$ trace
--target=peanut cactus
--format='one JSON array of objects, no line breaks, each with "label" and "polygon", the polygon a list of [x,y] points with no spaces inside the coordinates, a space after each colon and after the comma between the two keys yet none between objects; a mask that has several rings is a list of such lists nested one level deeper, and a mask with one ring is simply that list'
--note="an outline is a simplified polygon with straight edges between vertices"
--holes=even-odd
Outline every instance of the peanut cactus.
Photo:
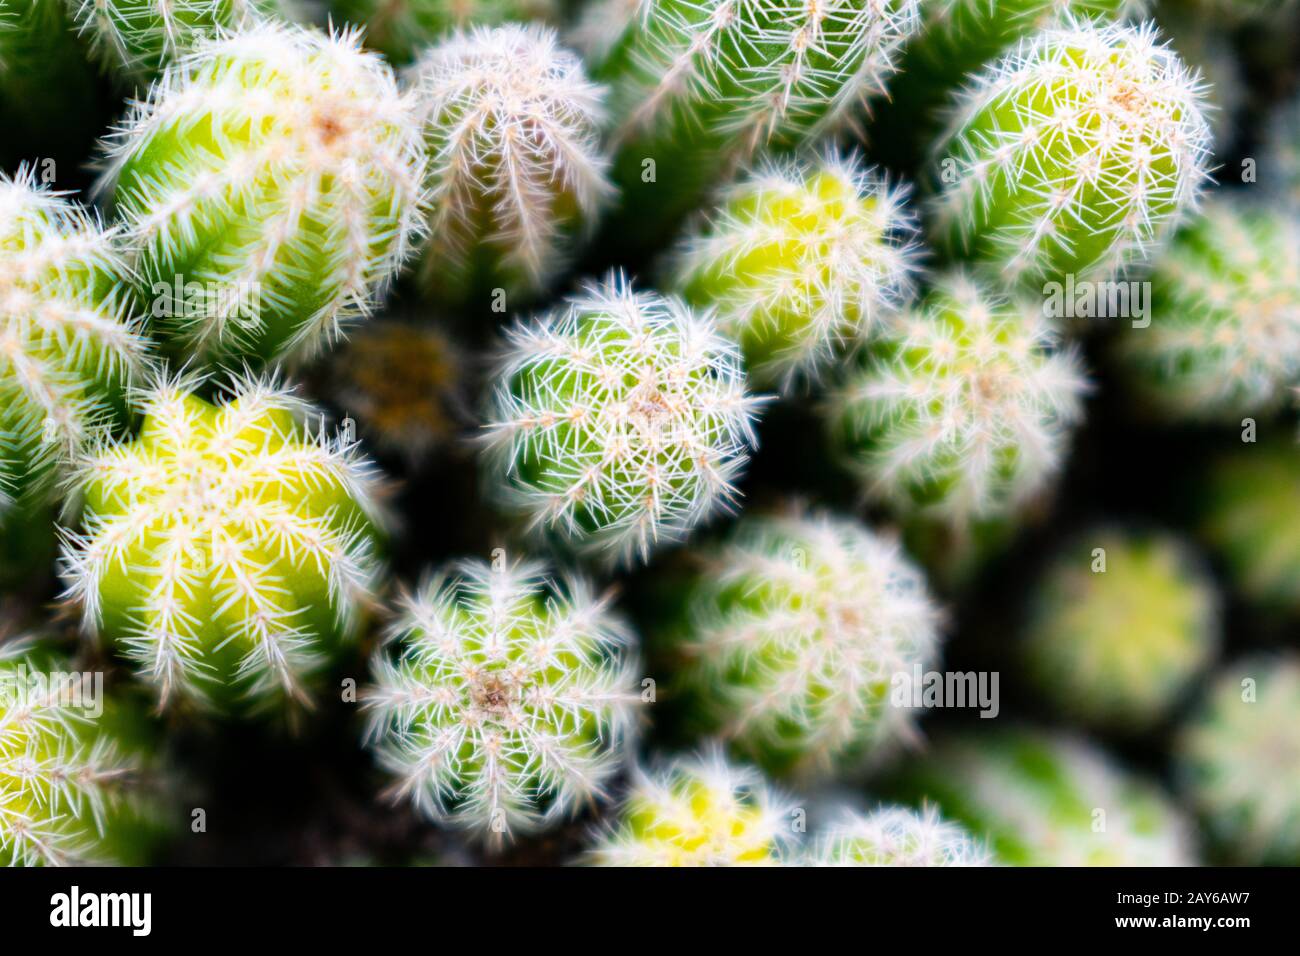
[{"label": "peanut cactus", "polygon": [[430,238],[422,253],[418,277],[429,294],[458,305],[479,298],[485,307],[497,288],[507,295],[540,293],[547,286],[612,192],[597,131],[603,119],[603,89],[588,81],[580,58],[559,46],[553,29],[510,24],[453,34],[425,53],[409,72],[429,159],[429,180],[432,199],[428,223]]},{"label": "peanut cactus", "polygon": [[943,819],[931,807],[919,813],[905,808],[885,806],[865,815],[845,808],[834,822],[821,833],[802,861],[810,866],[894,866],[925,867],[938,866],[975,867],[992,865],[992,858],[987,848],[959,826]]},{"label": "peanut cactus", "polygon": [[1087,723],[1130,734],[1148,731],[1165,717],[1214,656],[1220,641],[1216,588],[1180,539],[1165,535],[1128,533],[1104,528],[1080,538],[1055,561],[1035,590],[1025,635],[1024,660],[1035,684],[1055,709]]},{"label": "peanut cactus", "polygon": [[560,19],[560,3],[556,0],[332,0],[330,6],[337,19],[365,26],[367,46],[384,54],[394,64],[405,64],[415,58],[421,50],[440,40],[455,29],[465,29],[475,26],[496,26],[509,22],[539,21],[553,23]]},{"label": "peanut cactus", "polygon": [[911,797],[933,801],[944,816],[964,825],[977,838],[986,839],[999,863],[1015,866],[1182,866],[1194,863],[1188,821],[1154,784],[1129,774],[1094,746],[1078,738],[1019,729],[952,738],[932,747],[922,762],[905,771],[898,789]]},{"label": "peanut cactus", "polygon": [[635,725],[638,691],[631,632],[582,578],[554,578],[542,564],[499,560],[492,565],[470,560],[448,567],[419,587],[388,632],[388,641],[400,644],[395,660],[380,656],[374,666],[374,686],[367,691],[368,738],[384,768],[396,777],[391,793],[411,800],[429,818],[465,828],[497,845],[509,835],[543,830],[605,796],[607,786],[624,762]]},{"label": "peanut cactus", "polygon": [[598,836],[586,859],[590,864],[605,866],[650,866],[654,867],[779,865],[789,859],[794,847],[794,809],[753,768],[729,763],[715,747],[699,755],[673,759],[652,770],[636,769],[626,798],[615,823]]},{"label": "peanut cactus", "polygon": [[74,671],[62,660],[35,651],[28,641],[15,641],[0,649],[0,866],[53,866],[140,862],[140,853],[147,847],[146,827],[142,826],[149,772],[118,701],[103,699],[102,674]]},{"label": "peanut cactus", "polygon": [[1153,321],[1149,327],[1126,329],[1121,353],[1128,373],[1145,406],[1171,419],[1214,419],[1231,421],[1276,410],[1300,380],[1300,214],[1231,200],[1221,195],[1176,236],[1170,248],[1157,260],[1152,272],[1151,303]]},{"label": "peanut cactus", "polygon": [[884,330],[860,367],[849,373],[828,406],[832,432],[864,479],[867,492],[903,514],[932,516],[958,527],[976,519],[1007,515],[1043,489],[1061,463],[1071,427],[1080,416],[1084,379],[1073,351],[1056,349],[1057,337],[1040,310],[1000,294],[967,274],[952,273],[939,277],[923,303]]},{"label": "peanut cactus", "polygon": [[588,38],[596,79],[610,86],[617,152],[615,180],[625,192],[621,224],[647,243],[695,205],[704,191],[730,169],[752,160],[761,149],[796,149],[849,122],[869,98],[882,94],[899,46],[919,25],[917,0],[835,0],[797,8],[772,0],[709,0],[703,4],[679,0],[646,0],[633,8],[626,0],[605,0],[615,8],[598,19],[607,35]]},{"label": "peanut cactus", "polygon": [[1247,865],[1300,865],[1300,657],[1292,653],[1273,656],[1257,656],[1232,664],[1215,680],[1200,708],[1182,732],[1175,751],[1177,771],[1187,796],[1200,814],[1215,845],[1226,860]]},{"label": "peanut cactus", "polygon": [[723,330],[740,342],[755,382],[778,385],[788,394],[798,383],[814,380],[838,357],[862,344],[911,298],[919,253],[915,239],[918,223],[908,204],[908,192],[864,165],[857,155],[830,150],[811,161],[771,160],[725,191],[715,212],[683,242],[671,265],[671,285],[692,305],[715,308]]},{"label": "peanut cactus", "polygon": [[796,512],[780,516],[743,518],[726,544],[712,552],[689,596],[687,614],[675,643],[682,659],[681,682],[693,714],[706,732],[720,736],[769,773],[815,779],[846,772],[915,733],[912,710],[893,706],[889,696],[895,676],[931,667],[937,656],[937,609],[927,592],[925,580],[893,544],[850,519]]},{"label": "peanut cactus", "polygon": [[248,27],[262,19],[293,18],[292,6],[284,0],[64,0],[79,32],[88,40],[95,55],[116,78],[140,82],[154,78],[168,65],[190,51],[198,40],[215,35],[221,31]]},{"label": "peanut cactus", "polygon": [[981,73],[962,93],[933,159],[941,188],[934,205],[935,236],[951,252],[999,269],[1007,281],[1033,289],[1071,275],[1086,281],[1107,280],[1123,267],[1143,261],[1194,207],[1206,178],[1211,136],[1205,113],[1203,84],[1148,23],[1140,26],[1073,19],[1035,34]]},{"label": "peanut cactus", "polygon": [[354,33],[326,34],[300,27],[265,23],[203,42],[166,72],[106,143],[106,169],[99,184],[125,220],[142,298],[150,302],[154,330],[168,351],[200,367],[267,362],[313,355],[333,342],[345,321],[369,312],[422,232],[423,158],[415,108],[379,55],[363,52]]},{"label": "peanut cactus", "polygon": [[558,309],[511,329],[487,423],[487,468],[501,501],[537,528],[587,554],[624,564],[647,558],[654,545],[678,541],[732,503],[737,493],[735,485],[755,440],[753,426],[760,400],[748,394],[738,346],[719,332],[712,320],[675,299],[638,291],[617,274],[585,289]]},{"label": "peanut cactus", "polygon": [[81,609],[85,627],[110,640],[155,688],[162,708],[180,699],[232,713],[289,699],[308,702],[308,683],[355,630],[377,577],[375,473],[346,439],[326,440],[322,418],[317,436],[311,430],[312,407],[272,382],[234,379],[219,406],[193,395],[191,382],[163,379],[136,397],[144,421],[137,439],[100,448],[82,465],[83,532],[67,535],[63,563],[67,598]]}]

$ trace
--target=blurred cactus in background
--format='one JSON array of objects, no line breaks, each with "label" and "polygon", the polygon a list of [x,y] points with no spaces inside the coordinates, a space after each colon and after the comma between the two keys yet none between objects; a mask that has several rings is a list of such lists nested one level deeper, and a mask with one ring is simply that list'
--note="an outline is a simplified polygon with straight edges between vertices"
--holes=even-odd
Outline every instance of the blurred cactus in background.
[{"label": "blurred cactus in background", "polygon": [[1158,36],[1154,27],[1073,20],[1038,33],[987,68],[964,90],[931,160],[939,192],[934,205],[935,239],[951,254],[998,269],[1006,280],[1032,290],[1070,275],[1083,280],[1106,280],[1127,265],[1143,262],[1195,206],[1206,179],[1211,140],[1201,81]]},{"label": "blurred cactus in background", "polygon": [[688,234],[672,259],[671,284],[691,305],[716,308],[721,328],[741,344],[750,372],[757,384],[779,386],[784,393],[819,378],[835,360],[864,343],[912,297],[920,249],[914,238],[919,225],[908,205],[908,189],[892,185],[855,155],[829,150],[811,161],[766,161],[742,181],[724,190],[716,210]]},{"label": "blurred cactus in background", "polygon": [[1024,661],[1035,685],[1052,708],[1066,716],[1125,735],[1144,733],[1165,717],[1215,655],[1220,641],[1217,594],[1204,569],[1181,541],[1168,535],[1131,533],[1100,528],[1076,539],[1056,560],[1034,590],[1025,633]]},{"label": "blurred cactus in background", "polygon": [[[559,47],[554,32],[546,27],[513,25],[455,33],[424,53],[409,73],[429,160],[429,241],[422,250],[418,273],[421,284],[431,296],[460,306],[474,303],[500,311],[517,294],[532,296],[546,289],[613,192],[597,133],[604,116],[602,89],[589,82],[579,57]],[[488,302],[498,289],[507,296],[505,302]]]},{"label": "blurred cactus in background", "polygon": [[835,821],[821,833],[803,861],[818,866],[986,866],[994,864],[988,849],[959,826],[944,820],[931,808],[918,812],[899,807],[882,807],[867,814],[845,809]]},{"label": "blurred cactus in background", "polygon": [[509,333],[486,426],[488,478],[505,505],[584,553],[622,564],[645,559],[655,546],[685,539],[696,527],[733,505],[736,483],[755,439],[753,429],[760,401],[748,393],[739,350],[706,315],[695,313],[679,300],[636,290],[617,274],[590,286],[557,310],[514,326]]},{"label": "blurred cactus in background", "polygon": [[1144,404],[1164,417],[1234,421],[1276,410],[1300,380],[1300,214],[1269,208],[1220,195],[1177,235],[1169,249],[1156,260],[1151,276],[1151,326],[1126,329],[1121,351],[1126,370]]},{"label": "blurred cactus in background", "polygon": [[938,277],[925,300],[882,331],[862,362],[848,373],[829,402],[828,417],[832,434],[862,478],[867,493],[903,515],[923,514],[956,526],[1011,512],[1044,489],[1060,466],[1072,426],[1080,418],[1084,379],[1073,351],[1056,349],[1057,335],[1039,309],[1006,297],[969,275],[952,273]]},{"label": "blurred cactus in background", "polygon": [[914,713],[891,702],[891,690],[897,677],[927,670],[936,662],[938,610],[928,594],[924,578],[901,553],[896,543],[878,537],[852,519],[796,512],[786,515],[745,517],[723,546],[712,550],[689,594],[687,618],[679,627],[675,644],[682,661],[679,679],[696,722],[707,735],[717,734],[768,772],[812,779],[849,773],[902,740],[915,739]]},{"label": "blurred cactus in background", "polygon": [[1300,211],[1300,96],[1276,109],[1265,132],[1266,150],[1261,162],[1260,183],[1271,194],[1289,205],[1293,210]]},{"label": "blurred cactus in background", "polygon": [[615,823],[599,835],[585,862],[606,866],[768,866],[786,863],[795,845],[794,826],[797,810],[767,784],[760,773],[751,768],[728,762],[719,750],[711,748],[698,755],[672,759],[649,771],[637,769]]},{"label": "blurred cactus in background", "polygon": [[632,633],[610,609],[608,597],[597,597],[581,578],[554,578],[545,566],[532,562],[506,563],[503,556],[493,565],[470,560],[448,568],[421,585],[388,631],[388,641],[398,644],[396,659],[377,658],[374,668],[375,685],[367,692],[368,739],[385,769],[396,777],[391,793],[410,800],[430,819],[463,827],[497,846],[508,836],[543,830],[602,799],[622,764],[639,702]]},{"label": "blurred cactus in background", "polygon": [[950,739],[933,746],[923,759],[904,772],[898,788],[913,799],[933,801],[944,817],[965,825],[975,837],[987,840],[999,863],[1015,866],[1181,866],[1195,863],[1188,824],[1178,809],[1151,783],[1129,774],[1093,745],[1072,737],[1018,729],[988,731]]},{"label": "blurred cactus in background", "polygon": [[153,85],[146,100],[136,104],[106,145],[106,169],[100,184],[125,222],[143,301],[148,302],[152,328],[169,355],[197,367],[264,363],[313,355],[332,344],[346,321],[370,311],[422,231],[423,157],[415,110],[381,57],[361,51],[356,36],[267,23],[202,43]]},{"label": "blurred cactus in background", "polygon": [[345,21],[365,27],[365,45],[382,53],[395,65],[405,64],[416,58],[422,49],[442,39],[454,30],[480,26],[495,26],[510,22],[542,21],[552,23],[559,21],[561,3],[557,0],[330,0],[329,5],[336,22]]},{"label": "blurred cactus in background", "polygon": [[1216,680],[1197,714],[1192,717],[1180,738],[1175,755],[1179,776],[1194,807],[1199,811],[1219,852],[1232,864],[1300,865],[1300,657],[1292,654],[1253,657],[1228,666]]},{"label": "blurred cactus in background", "polygon": [[215,407],[192,393],[193,382],[163,380],[137,396],[143,424],[136,440],[99,448],[81,467],[80,493],[84,498],[83,533],[68,534],[63,557],[66,596],[80,608],[85,628],[111,641],[158,694],[160,708],[184,698],[234,712],[249,704],[264,706],[287,697],[308,703],[308,684],[355,631],[377,575],[375,473],[347,439],[326,440],[321,419],[318,437],[312,433],[312,407],[272,382],[235,379],[223,404]]}]

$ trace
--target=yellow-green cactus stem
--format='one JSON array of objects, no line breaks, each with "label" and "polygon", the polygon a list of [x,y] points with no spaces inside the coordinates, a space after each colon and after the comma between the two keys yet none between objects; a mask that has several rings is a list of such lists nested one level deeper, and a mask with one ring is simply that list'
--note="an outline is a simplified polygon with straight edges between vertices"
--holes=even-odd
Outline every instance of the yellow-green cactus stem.
[{"label": "yellow-green cactus stem", "polygon": [[1070,276],[1087,281],[1108,281],[1121,267],[1144,260],[1194,207],[1206,179],[1211,137],[1205,113],[1203,84],[1148,23],[1140,26],[1073,19],[1032,36],[977,76],[957,100],[948,129],[931,159],[940,190],[934,205],[935,238],[953,255],[992,266],[1008,281],[1036,290]]},{"label": "yellow-green cactus stem", "polygon": [[248,27],[263,19],[294,19],[295,11],[292,0],[62,0],[67,6],[78,31],[88,40],[95,55],[114,78],[134,82],[147,81],[157,76],[164,68],[190,51],[198,41],[225,31]]},{"label": "yellow-green cactus stem", "polygon": [[1151,274],[1151,325],[1126,328],[1120,353],[1126,370],[1145,406],[1170,419],[1235,420],[1276,410],[1300,381],[1300,211],[1271,208],[1221,193],[1175,237],[1170,247],[1157,259]]},{"label": "yellow-green cactus stem", "polygon": [[895,542],[881,538],[851,519],[796,511],[784,515],[744,517],[725,544],[711,552],[688,596],[686,616],[674,642],[681,659],[680,683],[691,715],[708,734],[718,736],[769,773],[811,780],[849,772],[904,739],[915,738],[914,711],[893,705],[890,692],[900,675],[908,679],[933,667],[937,656],[939,614],[921,573],[906,559]]},{"label": "yellow-green cactus stem", "polygon": [[900,807],[885,806],[866,814],[845,808],[830,825],[821,832],[801,860],[804,865],[846,867],[864,866],[877,867],[976,867],[994,865],[988,848],[963,828],[940,817],[933,807],[919,812]]},{"label": "yellow-green cactus stem", "polygon": [[917,221],[908,204],[908,189],[892,184],[854,155],[831,149],[809,161],[784,159],[765,162],[740,182],[725,190],[714,212],[689,234],[672,260],[670,284],[692,305],[714,308],[724,331],[741,343],[748,368],[758,384],[780,386],[784,392],[819,377],[833,361],[864,343],[911,298],[918,262]]},{"label": "yellow-green cactus stem", "polygon": [[417,57],[420,51],[445,37],[454,30],[480,26],[496,26],[509,22],[539,21],[556,24],[560,19],[560,3],[556,0],[332,0],[330,6],[337,22],[345,21],[365,27],[365,41],[368,46],[382,53],[394,64],[405,64]]},{"label": "yellow-green cactus stem", "polygon": [[559,308],[511,328],[487,420],[485,469],[497,497],[534,527],[586,554],[625,564],[646,559],[654,546],[681,540],[735,501],[738,479],[755,442],[754,423],[761,400],[749,394],[738,346],[719,330],[708,314],[696,313],[678,299],[635,290],[623,277],[616,275],[589,285]]},{"label": "yellow-green cactus stem", "polygon": [[1073,350],[1057,348],[1058,337],[1038,307],[1008,297],[967,274],[951,273],[938,277],[924,301],[884,328],[858,367],[848,373],[828,404],[831,433],[862,477],[868,494],[889,504],[898,514],[933,517],[953,526],[1008,515],[1044,489],[1061,464],[1073,425],[1080,417],[1085,381]]},{"label": "yellow-green cactus stem", "polygon": [[417,276],[430,296],[458,305],[476,303],[483,309],[509,304],[514,294],[532,295],[543,291],[556,276],[613,191],[607,177],[608,162],[597,134],[604,115],[603,89],[589,82],[580,58],[559,46],[554,30],[536,25],[509,24],[454,33],[424,53],[406,77],[414,90],[429,159],[428,174],[432,199],[428,222],[429,240],[422,251]]},{"label": "yellow-green cactus stem", "polygon": [[796,812],[785,797],[772,789],[756,769],[728,762],[718,749],[710,748],[700,755],[671,759],[648,771],[640,768],[635,769],[628,794],[612,825],[599,834],[585,861],[593,865],[627,867],[771,866],[786,863],[796,845]]},{"label": "yellow-green cactus stem", "polygon": [[344,322],[369,312],[420,235],[424,161],[414,106],[379,55],[362,51],[355,34],[326,34],[300,27],[265,23],[203,42],[164,73],[109,140],[101,190],[108,193],[125,222],[139,277],[139,296],[151,316],[151,327],[170,353],[197,367],[251,365],[312,355],[335,341]]},{"label": "yellow-green cactus stem", "polygon": [[1300,656],[1289,654],[1251,657],[1228,666],[1214,682],[1201,706],[1183,730],[1175,749],[1176,769],[1185,793],[1199,814],[1219,854],[1228,862],[1250,865],[1300,865]]},{"label": "yellow-green cactus stem", "polygon": [[1129,533],[1113,529],[1103,529],[1081,536],[1055,560],[1035,589],[1024,636],[1023,659],[1033,682],[1055,711],[1113,731],[1131,734],[1147,731],[1167,716],[1216,653],[1220,641],[1217,594],[1213,585],[1186,544],[1170,535]]},{"label": "yellow-green cactus stem", "polygon": [[12,530],[11,521],[22,521],[51,504],[56,495],[58,480],[85,449],[126,422],[125,390],[145,366],[145,349],[138,323],[128,314],[121,285],[128,275],[113,233],[74,201],[37,183],[30,169],[13,178],[0,174],[0,534]]},{"label": "yellow-green cactus stem", "polygon": [[309,702],[309,683],[354,632],[377,578],[375,472],[345,437],[329,440],[310,406],[273,382],[235,379],[218,406],[193,395],[192,383],[162,380],[137,396],[143,423],[137,439],[98,449],[83,465],[80,489],[85,501],[82,533],[68,534],[63,558],[67,597],[80,607],[85,627],[111,642],[155,689],[162,708],[182,698],[232,713],[290,698]]},{"label": "yellow-green cactus stem", "polygon": [[629,754],[640,695],[631,632],[610,607],[608,596],[597,596],[582,578],[553,576],[543,564],[497,562],[465,561],[444,569],[410,596],[387,634],[398,653],[376,658],[373,685],[367,692],[368,739],[384,768],[395,776],[392,795],[407,799],[432,820],[466,828],[494,845],[511,835],[544,830],[601,800]]},{"label": "yellow-green cactus stem", "polygon": [[145,817],[150,803],[150,773],[129,713],[104,691],[103,673],[75,670],[64,660],[35,650],[28,641],[16,641],[0,649],[0,866],[33,866],[138,864],[151,842]]},{"label": "yellow-green cactus stem", "polygon": [[374,451],[400,457],[410,468],[422,465],[456,438],[463,413],[461,406],[466,384],[465,357],[443,332],[426,323],[386,318],[367,323],[333,354],[327,386],[332,402],[346,418],[354,419],[360,436]]},{"label": "yellow-green cactus stem", "polygon": [[919,25],[917,0],[835,0],[795,8],[775,0],[652,0],[631,6],[626,0],[603,0],[613,8],[596,17],[604,37],[585,31],[595,79],[611,86],[611,107],[617,153],[614,177],[624,194],[614,238],[647,246],[694,207],[712,184],[767,149],[792,150],[813,142],[853,120],[867,99],[883,94],[899,46]]},{"label": "yellow-green cactus stem", "polygon": [[1241,449],[1212,463],[1198,495],[1201,533],[1212,552],[1222,562],[1234,589],[1250,602],[1272,611],[1291,612],[1300,610],[1300,501],[1296,494],[1296,475],[1300,473],[1300,449],[1288,442],[1265,442],[1244,444]]},{"label": "yellow-green cactus stem", "polygon": [[962,824],[978,839],[986,840],[1000,864],[1015,866],[1182,866],[1194,864],[1190,827],[1179,809],[1155,785],[1126,771],[1093,745],[1075,737],[1021,729],[1010,729],[950,738],[932,747],[921,761],[903,773],[898,786],[900,794],[934,804],[944,817]]}]

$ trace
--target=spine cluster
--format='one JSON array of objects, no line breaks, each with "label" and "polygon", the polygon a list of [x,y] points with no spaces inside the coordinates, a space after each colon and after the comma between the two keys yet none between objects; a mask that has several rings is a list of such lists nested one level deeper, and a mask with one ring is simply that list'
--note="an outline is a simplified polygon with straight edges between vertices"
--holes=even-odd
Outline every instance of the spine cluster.
[{"label": "spine cluster", "polygon": [[804,859],[809,865],[842,867],[870,866],[932,867],[936,866],[975,867],[992,865],[992,858],[987,848],[961,827],[943,819],[931,808],[919,812],[905,808],[886,806],[866,814],[846,809],[818,837]]}]

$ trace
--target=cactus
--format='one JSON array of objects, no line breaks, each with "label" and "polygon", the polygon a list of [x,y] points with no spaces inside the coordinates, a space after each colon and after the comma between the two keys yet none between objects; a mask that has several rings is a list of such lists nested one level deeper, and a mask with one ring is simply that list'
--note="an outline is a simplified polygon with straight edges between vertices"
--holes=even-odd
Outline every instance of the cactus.
[{"label": "cactus", "polygon": [[922,762],[907,770],[896,784],[900,793],[935,802],[942,815],[965,825],[977,838],[986,839],[999,863],[1015,866],[1180,866],[1194,863],[1187,820],[1154,785],[1125,771],[1094,746],[1076,737],[1018,729],[952,738],[932,748]]},{"label": "cactus", "polygon": [[1144,406],[1172,419],[1206,419],[1231,421],[1276,410],[1300,380],[1300,218],[1295,214],[1219,197],[1207,204],[1202,214],[1180,231],[1167,251],[1156,262],[1152,272],[1151,305],[1154,322],[1148,327],[1126,329],[1120,356]]},{"label": "cactus", "polygon": [[396,777],[392,794],[410,799],[420,811],[434,820],[464,827],[498,845],[508,835],[543,830],[601,798],[623,762],[635,725],[637,691],[631,632],[582,578],[555,578],[538,562],[460,562],[429,579],[406,602],[386,638],[401,644],[396,660],[380,656],[374,666],[374,686],[367,692],[368,738],[384,768]]},{"label": "cactus", "polygon": [[77,455],[112,429],[125,424],[124,390],[145,365],[145,351],[137,323],[129,317],[119,286],[126,273],[112,230],[103,228],[91,214],[61,194],[36,183],[34,172],[24,169],[14,179],[0,174],[0,529],[49,504],[56,495],[57,479],[68,472]]},{"label": "cactus", "polygon": [[1175,752],[1177,770],[1186,795],[1199,812],[1217,849],[1230,862],[1251,865],[1300,865],[1300,656],[1290,654],[1252,657],[1230,666],[1217,678],[1198,712],[1193,716],[1177,741]]},{"label": "cactus", "polygon": [[1211,141],[1201,80],[1158,37],[1153,25],[1134,26],[1073,20],[1038,33],[981,73],[961,95],[934,158],[941,189],[934,206],[935,237],[951,252],[999,269],[1007,281],[1032,288],[1070,276],[1087,281],[1109,280],[1119,269],[1145,259],[1195,205],[1206,178]]},{"label": "cactus", "polygon": [[102,697],[102,674],[74,671],[54,656],[36,652],[29,641],[14,641],[0,649],[0,866],[77,865],[138,862],[148,843],[141,818],[148,804],[145,789],[149,774],[135,741],[131,741],[119,702]]},{"label": "cactus", "polygon": [[260,363],[311,355],[333,342],[344,322],[369,311],[421,232],[423,158],[413,102],[398,92],[393,74],[377,55],[360,51],[358,37],[267,23],[203,42],[166,72],[108,141],[101,190],[110,193],[129,230],[142,297],[150,301],[154,328],[169,352],[189,359],[195,367]]},{"label": "cactus", "polygon": [[63,558],[66,598],[81,608],[85,626],[113,642],[157,692],[160,709],[181,698],[227,712],[266,706],[286,697],[308,703],[308,682],[354,631],[377,576],[375,474],[349,442],[325,440],[323,418],[318,438],[307,429],[312,407],[272,381],[235,378],[219,406],[193,395],[194,382],[161,379],[136,397],[144,421],[137,439],[101,448],[84,462],[80,489],[85,499],[84,532],[67,534]]},{"label": "cactus", "polygon": [[1211,464],[1198,497],[1201,507],[1200,523],[1202,535],[1223,564],[1236,592],[1246,599],[1273,611],[1300,611],[1300,503],[1295,494],[1295,475],[1300,472],[1300,450],[1289,444],[1271,443],[1251,444]]},{"label": "cactus", "polygon": [[286,0],[61,0],[66,3],[76,28],[90,43],[93,53],[115,78],[138,82],[153,79],[167,66],[189,52],[199,40],[229,30],[251,26],[263,19],[279,18],[293,19],[293,8]]},{"label": "cactus", "polygon": [[1039,310],[1008,298],[962,273],[941,275],[923,303],[884,330],[862,366],[850,372],[828,404],[831,430],[863,477],[869,495],[887,502],[899,513],[932,516],[959,527],[973,520],[1009,514],[1043,489],[1061,462],[1070,428],[1080,416],[1084,380],[1074,352],[1055,349],[1056,335]]},{"label": "cactus", "polygon": [[692,712],[707,733],[716,733],[769,773],[815,779],[847,771],[902,739],[916,736],[911,710],[891,706],[890,693],[895,676],[929,668],[937,659],[937,609],[927,593],[925,580],[891,541],[884,540],[851,519],[796,512],[780,516],[743,518],[726,544],[710,555],[688,598],[688,611],[675,642],[683,660],[680,678]]},{"label": "cactus", "polygon": [[993,865],[987,848],[959,826],[943,819],[931,807],[919,812],[899,807],[884,806],[866,815],[845,808],[836,820],[820,834],[804,858],[807,864],[817,866],[894,866],[925,867],[937,866],[976,867]]},{"label": "cactus", "polygon": [[753,426],[760,400],[748,394],[738,347],[718,331],[710,318],[695,313],[678,300],[636,290],[617,274],[585,288],[562,307],[510,330],[486,429],[487,468],[505,505],[525,516],[532,528],[545,530],[584,553],[628,565],[636,556],[645,561],[654,545],[680,540],[734,500],[737,481],[754,441]]},{"label": "cactus", "polygon": [[772,160],[723,193],[717,211],[682,243],[671,266],[671,284],[692,306],[715,307],[723,330],[742,344],[747,364],[756,382],[777,385],[788,394],[798,382],[816,379],[836,357],[864,342],[911,297],[919,250],[914,238],[919,226],[907,203],[907,188],[894,186],[852,154],[829,150],[812,161]]},{"label": "cactus", "polygon": [[1137,534],[1102,528],[1077,540],[1057,558],[1035,589],[1022,653],[1033,681],[1054,708],[1084,722],[1131,734],[1147,731],[1164,718],[1213,657],[1220,641],[1217,597],[1214,586],[1182,541],[1164,534]]},{"label": "cactus", "polygon": [[554,23],[560,19],[559,3],[555,0],[333,0],[330,4],[336,19],[366,26],[366,45],[384,54],[394,64],[405,64],[415,58],[419,52],[454,30],[478,26],[495,26],[508,22],[540,21]]},{"label": "cactus", "polygon": [[350,418],[355,415],[366,444],[378,451],[400,456],[409,468],[419,467],[452,442],[456,435],[465,380],[465,358],[444,333],[426,324],[389,319],[370,322],[333,355],[327,386],[334,404]]},{"label": "cactus", "polygon": [[429,215],[430,242],[423,249],[417,276],[428,293],[457,305],[499,293],[532,295],[545,289],[613,190],[607,178],[608,163],[596,135],[603,118],[603,90],[589,82],[579,57],[559,47],[553,29],[511,24],[456,33],[426,52],[411,69],[409,81],[414,88],[428,156],[432,203]]},{"label": "cactus", "polygon": [[648,244],[692,208],[711,184],[764,149],[794,150],[849,122],[868,98],[882,94],[899,46],[919,25],[917,0],[835,0],[796,8],[773,0],[646,0],[633,11],[625,0],[605,0],[615,8],[598,19],[611,35],[588,38],[596,80],[609,84],[617,150],[615,180],[625,192],[619,228]]},{"label": "cactus", "polygon": [[637,767],[616,822],[599,834],[585,861],[598,866],[746,866],[779,865],[791,857],[794,846],[794,810],[753,768],[729,763],[717,748],[709,748],[699,755],[675,758],[648,772]]}]

